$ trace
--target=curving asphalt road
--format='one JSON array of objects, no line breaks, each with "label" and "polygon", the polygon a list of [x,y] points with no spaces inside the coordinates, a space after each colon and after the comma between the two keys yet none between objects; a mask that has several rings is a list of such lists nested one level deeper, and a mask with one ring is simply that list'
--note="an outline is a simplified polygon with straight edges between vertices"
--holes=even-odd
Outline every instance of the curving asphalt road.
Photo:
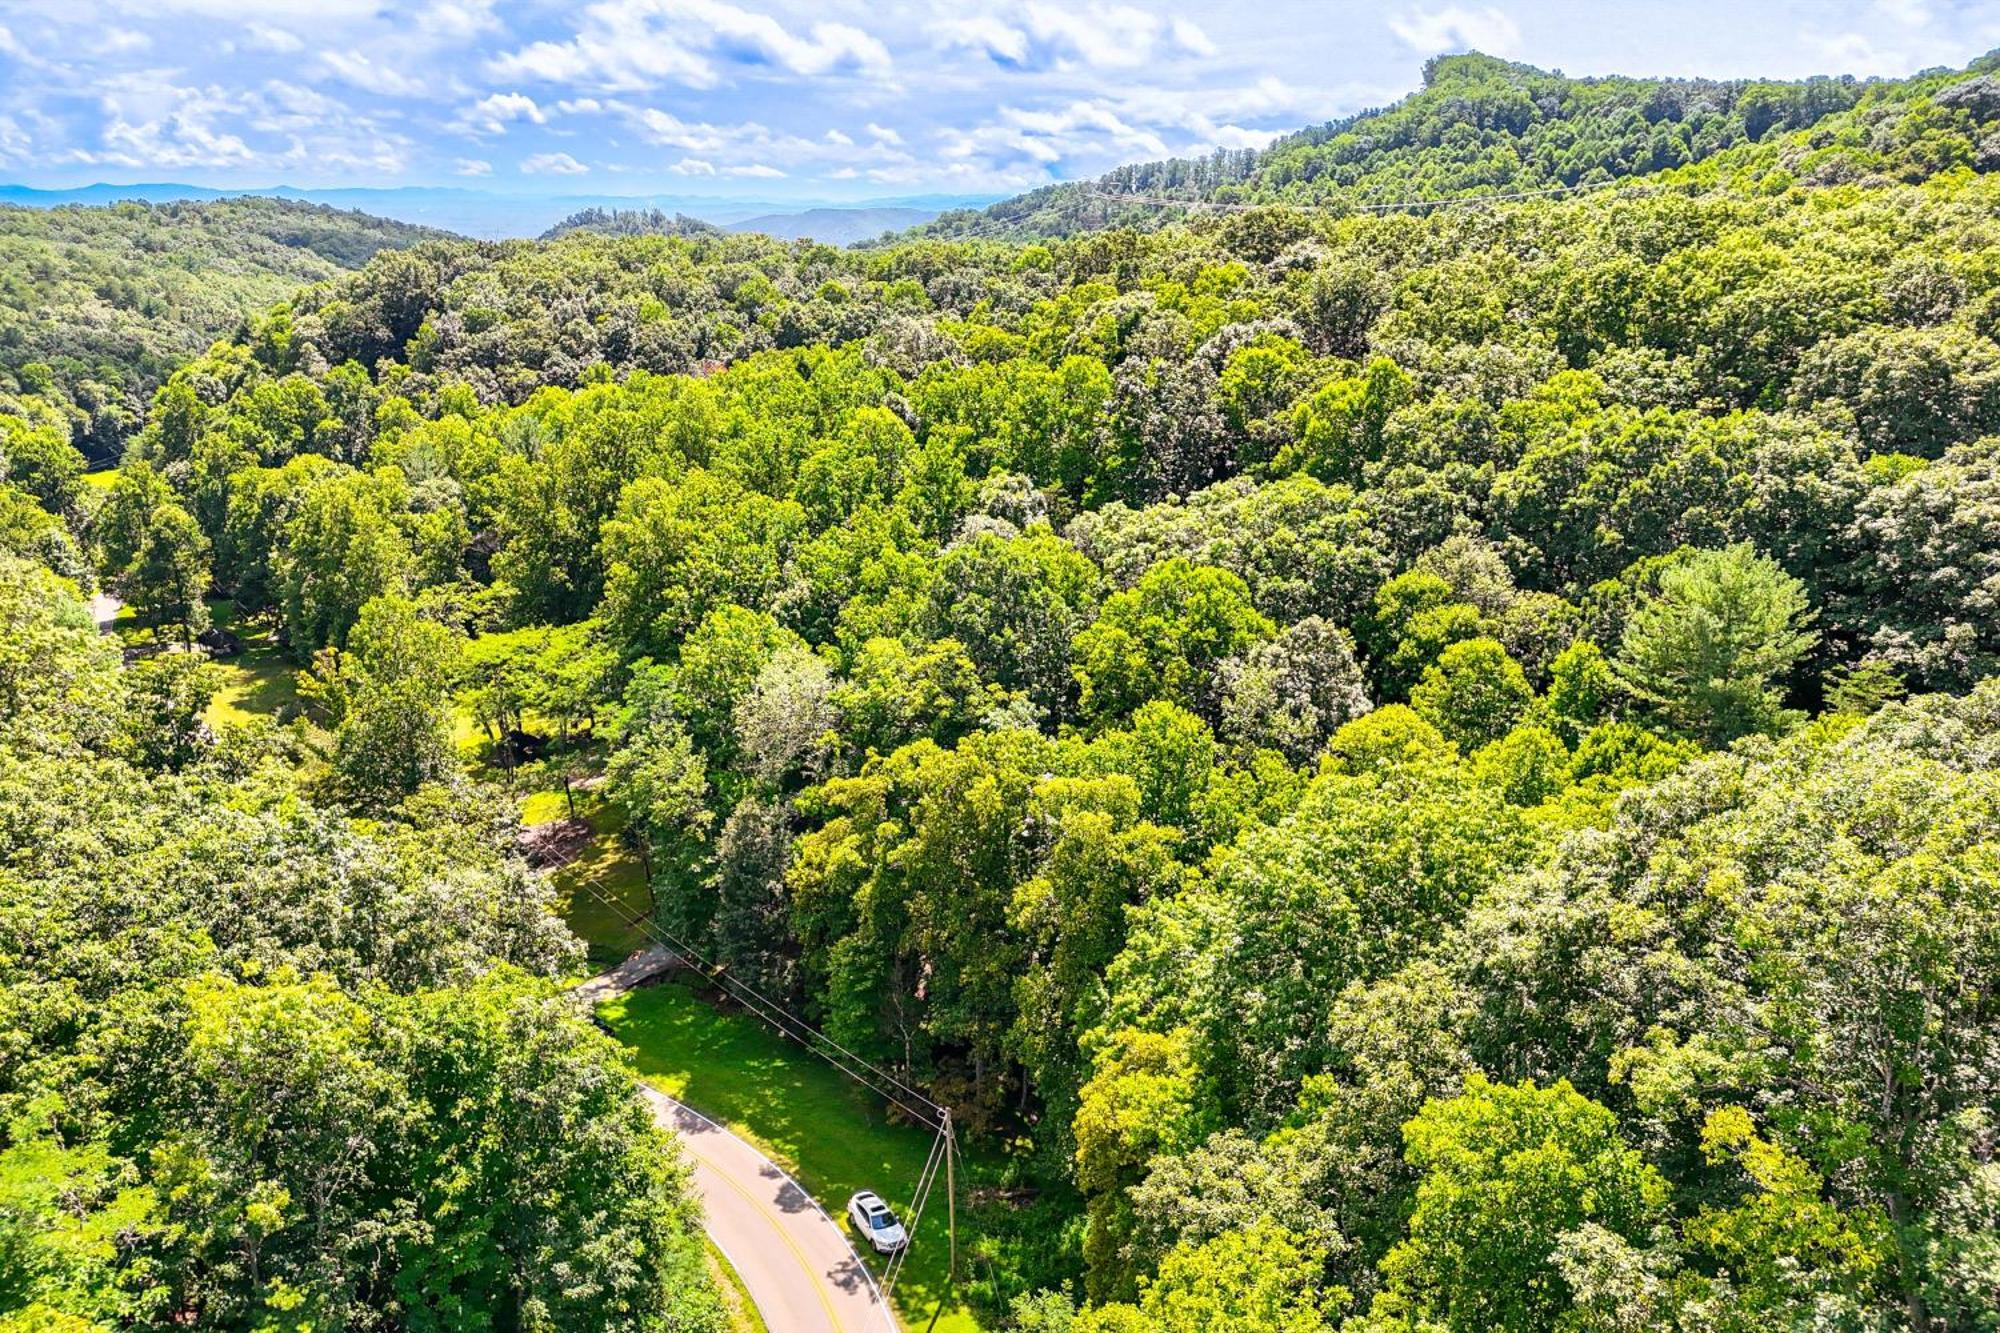
[{"label": "curving asphalt road", "polygon": [[[894,1333],[898,1325],[841,1227],[788,1174],[740,1137],[654,1088],[643,1088],[657,1122],[677,1135],[693,1170],[693,1184],[705,1208],[705,1231],[732,1264],[772,1333]],[[655,946],[575,988],[575,997],[591,1007],[631,988],[675,963],[670,951]]]}]

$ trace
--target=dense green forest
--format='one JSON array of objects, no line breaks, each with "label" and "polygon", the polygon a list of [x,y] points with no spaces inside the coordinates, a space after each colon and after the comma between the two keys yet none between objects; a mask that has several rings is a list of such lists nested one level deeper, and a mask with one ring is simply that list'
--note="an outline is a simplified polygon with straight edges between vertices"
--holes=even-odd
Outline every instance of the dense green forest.
[{"label": "dense green forest", "polygon": [[[1430,212],[1258,207],[1023,242],[918,238],[859,252],[752,237],[570,234],[542,243],[423,242],[277,303],[164,381],[108,490],[83,485],[70,416],[31,386],[0,404],[0,698],[0,1034],[0,1327],[711,1328],[674,1156],[647,1127],[616,1049],[553,999],[578,947],[510,838],[513,813],[453,734],[469,716],[507,763],[531,746],[602,786],[647,868],[657,924],[944,1103],[1005,1162],[1006,1182],[975,1201],[968,1287],[986,1323],[1042,1333],[1226,1330],[1994,1329],[2000,1302],[2000,183],[1991,146],[2000,100],[1984,67],[1892,85],[1578,82],[1468,57],[1384,119],[1301,135],[1230,171],[1241,198],[1403,197],[1651,172],[1653,186]],[[199,642],[218,606],[284,645],[305,703],[289,721],[208,727],[200,652],[159,651],[121,667],[76,596],[101,580],[165,649]]]},{"label": "dense green forest", "polygon": [[38,209],[0,205],[0,411],[10,395],[31,392],[60,402],[79,446],[100,460],[115,461],[129,434],[142,422],[150,396],[167,374],[243,321],[305,285],[359,267],[375,254],[435,234],[428,229],[328,207],[266,198],[245,197],[202,202]]},{"label": "dense green forest", "polygon": [[[200,719],[214,685],[198,655],[160,654],[124,667],[69,585],[29,561],[0,556],[0,1109],[0,1327],[16,1330],[200,1327],[257,1329],[574,1328],[721,1329],[677,1152],[647,1118],[622,1054],[562,997],[553,980],[575,966],[577,944],[552,911],[549,886],[515,857],[504,804],[470,784],[439,784],[375,819],[357,821],[302,779],[295,738],[268,726],[216,735]],[[351,637],[359,657],[425,631],[380,602]]]},{"label": "dense green forest", "polygon": [[[1050,186],[981,210],[954,210],[919,230],[933,236],[1032,239],[1112,226],[1153,226],[1202,204],[1271,204],[1360,210],[1604,186],[1650,178],[1764,192],[1806,185],[1921,180],[1954,168],[2000,170],[2000,56],[1988,55],[1964,71],[1941,71],[1899,81],[1818,78],[1799,82],[1608,78],[1575,79],[1478,54],[1438,57],[1427,65],[1425,87],[1397,104],[1283,137],[1268,147],[1120,167],[1095,181]],[[1121,203],[1120,195],[1139,195],[1154,203]]]},{"label": "dense green forest", "polygon": [[681,213],[669,214],[657,208],[627,209],[588,207],[566,217],[545,231],[540,239],[553,240],[572,233],[586,233],[609,236],[675,235],[693,237],[717,234],[722,230],[714,225]]}]

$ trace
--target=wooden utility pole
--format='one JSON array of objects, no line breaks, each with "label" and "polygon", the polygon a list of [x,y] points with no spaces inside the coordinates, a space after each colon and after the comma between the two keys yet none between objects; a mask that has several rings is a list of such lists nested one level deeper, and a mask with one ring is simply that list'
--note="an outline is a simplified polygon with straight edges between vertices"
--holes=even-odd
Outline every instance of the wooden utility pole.
[{"label": "wooden utility pole", "polygon": [[955,1133],[949,1109],[942,1109],[941,1128],[944,1144],[945,1171],[947,1179],[947,1205],[949,1260],[946,1285],[940,1295],[925,1333],[933,1333],[944,1308],[955,1286],[956,1276],[955,1183],[954,1157],[955,1153]]},{"label": "wooden utility pole", "polygon": [[943,1114],[943,1123],[945,1138],[945,1160],[947,1180],[947,1202],[949,1253],[948,1280],[955,1281],[956,1269],[955,1198],[955,1132],[948,1108]]}]

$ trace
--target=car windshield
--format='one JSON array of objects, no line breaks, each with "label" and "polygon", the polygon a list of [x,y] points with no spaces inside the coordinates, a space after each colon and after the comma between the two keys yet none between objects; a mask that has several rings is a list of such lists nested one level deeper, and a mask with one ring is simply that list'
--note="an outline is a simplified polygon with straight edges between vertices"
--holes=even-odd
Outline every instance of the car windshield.
[{"label": "car windshield", "polygon": [[870,1210],[869,1216],[871,1224],[874,1229],[881,1230],[889,1229],[895,1225],[895,1219],[886,1209]]}]

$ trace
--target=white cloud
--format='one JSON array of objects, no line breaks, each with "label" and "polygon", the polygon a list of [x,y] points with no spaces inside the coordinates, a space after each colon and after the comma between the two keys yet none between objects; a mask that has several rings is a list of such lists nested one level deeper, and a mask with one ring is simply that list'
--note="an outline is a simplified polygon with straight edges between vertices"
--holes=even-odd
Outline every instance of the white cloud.
[{"label": "white cloud", "polygon": [[884,144],[901,146],[904,142],[903,136],[892,128],[870,122],[865,127],[868,133],[875,139]]},{"label": "white cloud", "polygon": [[384,128],[375,116],[349,107],[317,90],[275,80],[243,92],[216,85],[193,86],[176,83],[166,71],[142,71],[95,77],[100,120],[94,132],[63,140],[75,130],[30,112],[41,132],[34,157],[44,164],[91,164],[143,169],[280,172],[301,169],[378,178],[406,171],[411,145],[407,137]]},{"label": "white cloud", "polygon": [[946,130],[941,136],[941,153],[947,160],[978,161],[992,168],[1028,163],[1048,169],[1089,148],[1115,147],[1128,156],[1166,157],[1169,153],[1167,142],[1154,131],[1126,120],[1106,99],[1078,100],[1050,110],[1002,107],[996,120],[968,128]]},{"label": "white cloud", "polygon": [[281,54],[293,53],[304,49],[305,44],[302,38],[287,30],[259,22],[252,22],[246,27],[247,42],[252,48]]},{"label": "white cloud", "polygon": [[816,138],[781,132],[754,120],[730,124],[685,120],[662,108],[615,100],[597,104],[604,113],[618,117],[649,145],[680,150],[687,156],[670,169],[678,174],[763,175],[773,172],[788,175],[797,170],[829,170],[842,166],[876,166],[911,161],[910,154],[896,142],[872,134],[870,143],[858,143],[852,136],[835,129]]},{"label": "white cloud", "polygon": [[846,23],[814,21],[803,36],[771,17],[716,0],[601,0],[588,6],[574,35],[568,41],[540,41],[494,58],[487,68],[495,76],[630,93],[673,82],[704,90],[724,81],[724,65],[752,69],[762,67],[810,77],[844,70],[884,76],[893,64],[886,46],[871,34]]},{"label": "white cloud", "polygon": [[1088,175],[1118,162],[1204,154],[1214,149],[1262,148],[1283,131],[1345,113],[1356,106],[1387,102],[1394,91],[1343,83],[1298,87],[1273,76],[1245,85],[1212,87],[1193,98],[1174,88],[1131,83],[1113,94],[1030,105],[1005,105],[984,122],[940,130],[937,154],[869,170],[868,179],[903,184],[937,180],[941,166],[950,183],[965,189],[1013,188]]},{"label": "white cloud", "polygon": [[989,14],[947,19],[939,23],[934,30],[941,43],[948,47],[957,47],[984,52],[994,59],[1017,64],[1024,63],[1028,58],[1029,38],[1025,31]]},{"label": "white cloud", "polygon": [[1218,48],[1199,25],[1185,18],[1168,19],[1128,4],[1075,5],[1026,0],[1007,7],[1003,13],[953,14],[933,24],[932,35],[943,47],[980,51],[999,63],[1030,68],[1079,65],[1095,69],[1140,68],[1170,55],[1214,56]]},{"label": "white cloud", "polygon": [[366,120],[343,102],[309,87],[283,80],[269,80],[262,88],[244,96],[243,107],[250,128],[262,133],[288,135],[344,123],[367,124]]},{"label": "white cloud", "polygon": [[102,122],[95,144],[73,147],[67,156],[73,161],[137,167],[142,166],[229,168],[256,162],[257,154],[240,135],[221,122],[243,111],[242,103],[216,86],[198,87],[177,85],[162,74],[116,75],[102,81],[98,99]]},{"label": "white cloud", "polygon": [[1505,12],[1493,7],[1470,10],[1454,5],[1436,11],[1409,11],[1388,21],[1392,32],[1418,54],[1429,55],[1453,51],[1474,50],[1493,55],[1508,55],[1520,47],[1521,35],[1518,25]]},{"label": "white cloud", "polygon": [[788,173],[765,164],[755,163],[724,168],[721,174],[726,176],[752,178],[782,178]]},{"label": "white cloud", "polygon": [[32,146],[31,138],[11,116],[0,115],[0,162],[21,161],[27,158]]},{"label": "white cloud", "polygon": [[1031,2],[1025,7],[1029,30],[1038,41],[1069,52],[1093,68],[1130,68],[1144,65],[1152,57],[1152,46],[1161,22],[1156,16],[1129,6],[1087,9]]},{"label": "white cloud", "polygon": [[768,131],[754,122],[732,127],[725,127],[703,122],[687,122],[659,108],[616,104],[609,108],[625,118],[647,141],[662,146],[680,148],[697,152],[713,152],[727,147],[735,140],[759,141],[768,137]]},{"label": "white cloud", "polygon": [[539,125],[547,123],[547,116],[534,99],[518,92],[494,93],[463,109],[447,128],[456,132],[475,136],[496,136],[504,133],[511,122],[523,120]]},{"label": "white cloud", "polygon": [[492,174],[493,168],[491,162],[481,159],[457,158],[453,168],[454,174],[467,177],[487,176]]},{"label": "white cloud", "polygon": [[588,172],[590,168],[567,153],[557,152],[535,154],[523,159],[519,165],[519,170],[526,174],[580,175]]},{"label": "white cloud", "polygon": [[809,38],[801,38],[767,15],[750,12],[719,0],[649,0],[652,5],[665,11],[666,17],[707,27],[719,40],[716,45],[751,52],[796,74],[814,76],[845,67],[876,74],[887,74],[892,62],[886,46],[871,34],[848,24],[824,21],[812,23]]},{"label": "white cloud", "polygon": [[566,43],[540,41],[490,60],[487,70],[496,77],[568,85],[584,85],[609,91],[640,91],[662,82],[677,82],[693,88],[711,88],[719,80],[709,61],[684,46],[675,36],[635,25],[622,30],[604,27],[588,28]]},{"label": "white cloud", "polygon": [[0,24],[0,54],[31,66],[40,66],[45,63],[31,50],[6,26]]},{"label": "white cloud", "polygon": [[1207,57],[1219,54],[1219,49],[1205,31],[1190,20],[1175,17],[1171,24],[1170,32],[1174,44],[1182,50],[1190,54]]},{"label": "white cloud", "polygon": [[1950,55],[1939,52],[1937,42],[1927,41],[1921,34],[1907,33],[1902,37],[1916,45],[1882,44],[1865,34],[1857,32],[1806,34],[1801,48],[1813,52],[1818,72],[1899,76],[1911,74],[1919,69],[1951,59]]},{"label": "white cloud", "polygon": [[95,54],[102,56],[114,56],[132,54],[150,49],[153,40],[145,33],[131,29],[113,27],[105,30],[101,35],[95,47]]},{"label": "white cloud", "polygon": [[501,25],[493,12],[493,0],[428,0],[424,4],[398,11],[398,18],[407,13],[418,32],[439,44],[462,44],[488,31],[498,29]]},{"label": "white cloud", "polygon": [[320,65],[333,76],[365,91],[388,97],[410,98],[430,96],[440,91],[434,82],[381,62],[358,50],[327,50],[320,53]]},{"label": "white cloud", "polygon": [[1890,21],[1909,27],[1919,27],[1928,25],[1932,18],[1928,0],[1875,0],[1875,9]]},{"label": "white cloud", "polygon": [[104,148],[90,160],[133,167],[144,166],[223,168],[251,165],[259,158],[238,135],[219,130],[201,117],[179,115],[169,119],[133,123],[115,119],[104,128],[103,138]]},{"label": "white cloud", "polygon": [[284,17],[321,23],[347,22],[372,18],[383,10],[382,0],[112,0],[107,7],[136,15],[157,16],[164,13],[186,14],[228,21],[240,22],[253,13],[261,18]]}]

